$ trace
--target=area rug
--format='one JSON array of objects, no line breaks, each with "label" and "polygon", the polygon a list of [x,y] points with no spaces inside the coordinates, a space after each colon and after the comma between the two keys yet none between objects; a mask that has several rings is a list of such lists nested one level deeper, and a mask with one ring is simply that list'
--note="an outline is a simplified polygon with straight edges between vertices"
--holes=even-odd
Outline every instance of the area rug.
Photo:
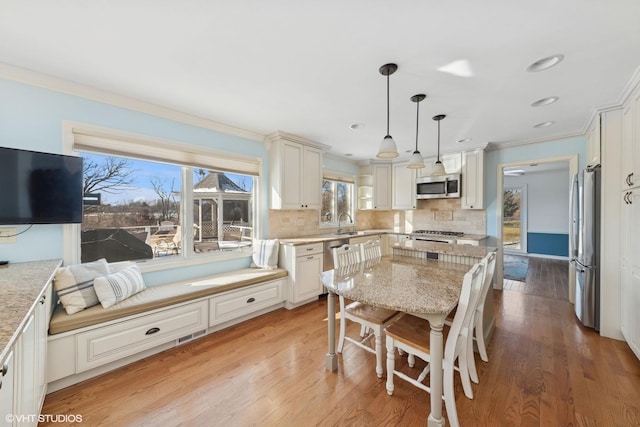
[{"label": "area rug", "polygon": [[504,255],[504,278],[506,279],[525,282],[528,269],[528,263],[529,261],[527,257],[516,256],[508,255]]}]

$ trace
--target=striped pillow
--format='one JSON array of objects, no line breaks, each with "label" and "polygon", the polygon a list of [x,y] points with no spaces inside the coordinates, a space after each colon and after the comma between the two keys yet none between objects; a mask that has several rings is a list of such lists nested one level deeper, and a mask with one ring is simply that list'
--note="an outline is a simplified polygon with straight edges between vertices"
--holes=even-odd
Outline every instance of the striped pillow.
[{"label": "striped pillow", "polygon": [[139,268],[136,264],[115,273],[96,278],[94,283],[95,291],[103,308],[108,308],[129,297],[145,289],[146,287]]},{"label": "striped pillow", "polygon": [[101,259],[93,262],[71,265],[66,267],[60,267],[57,271],[54,280],[54,285],[56,292],[66,311],[70,315],[81,311],[87,308],[98,304],[99,300],[94,289],[94,278],[106,275],[110,273],[109,265],[105,259]]},{"label": "striped pillow", "polygon": [[271,239],[269,240],[254,240],[253,245],[253,262],[252,266],[267,269],[274,269],[278,268],[278,259],[279,239]]}]

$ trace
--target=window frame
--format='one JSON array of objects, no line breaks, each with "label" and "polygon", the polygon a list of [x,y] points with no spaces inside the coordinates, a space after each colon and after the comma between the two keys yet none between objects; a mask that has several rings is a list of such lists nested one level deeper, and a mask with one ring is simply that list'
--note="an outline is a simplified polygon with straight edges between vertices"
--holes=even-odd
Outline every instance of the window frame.
[{"label": "window frame", "polygon": [[[348,212],[352,219],[352,222],[346,223],[348,227],[355,227],[356,221],[356,214],[357,210],[356,203],[357,203],[356,196],[356,190],[355,179],[351,177],[324,175],[322,179],[322,185],[324,184],[324,181],[332,181],[351,185],[350,197],[351,199],[351,210]],[[326,228],[338,228],[339,225],[337,216],[337,212],[334,221],[328,222],[324,222],[322,216],[322,208],[318,211],[319,223],[319,228],[323,229]],[[335,206],[337,206],[337,200],[335,200]],[[337,193],[336,191],[335,197],[337,197]],[[322,193],[322,186],[321,188]]]},{"label": "window frame", "polygon": [[[252,191],[253,233],[254,238],[261,235],[264,219],[260,214],[262,197],[260,193],[262,162],[261,157],[253,157],[206,147],[95,126],[71,121],[63,121],[63,153],[76,156],[80,152],[92,152],[97,154],[129,157],[172,164],[181,167],[183,199],[180,209],[180,215],[189,221],[193,221],[193,178],[193,168],[201,168],[254,176]],[[197,253],[193,251],[193,233],[185,233],[183,237],[184,249],[182,255],[163,259],[143,260],[135,261],[143,272],[149,272],[251,257],[253,249],[249,246],[235,250]],[[65,264],[75,264],[80,262],[81,250],[81,224],[64,224],[63,229],[63,259]],[[152,157],[147,154],[154,153]]]}]

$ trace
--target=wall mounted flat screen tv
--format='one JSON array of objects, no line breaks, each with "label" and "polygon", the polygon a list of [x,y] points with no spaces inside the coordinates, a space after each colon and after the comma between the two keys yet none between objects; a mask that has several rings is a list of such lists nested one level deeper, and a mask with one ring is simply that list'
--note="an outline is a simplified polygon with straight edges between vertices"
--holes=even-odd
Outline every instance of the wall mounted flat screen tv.
[{"label": "wall mounted flat screen tv", "polygon": [[49,224],[82,223],[83,164],[81,157],[77,157],[47,153],[0,147],[0,225],[15,224]]}]

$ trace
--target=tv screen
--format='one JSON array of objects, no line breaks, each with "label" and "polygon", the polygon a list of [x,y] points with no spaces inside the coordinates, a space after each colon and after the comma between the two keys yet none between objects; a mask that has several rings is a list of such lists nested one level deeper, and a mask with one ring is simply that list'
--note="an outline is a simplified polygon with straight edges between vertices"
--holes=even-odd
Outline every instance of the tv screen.
[{"label": "tv screen", "polygon": [[0,147],[0,225],[15,224],[49,224],[82,223],[83,162],[81,157],[76,157],[47,153]]}]

